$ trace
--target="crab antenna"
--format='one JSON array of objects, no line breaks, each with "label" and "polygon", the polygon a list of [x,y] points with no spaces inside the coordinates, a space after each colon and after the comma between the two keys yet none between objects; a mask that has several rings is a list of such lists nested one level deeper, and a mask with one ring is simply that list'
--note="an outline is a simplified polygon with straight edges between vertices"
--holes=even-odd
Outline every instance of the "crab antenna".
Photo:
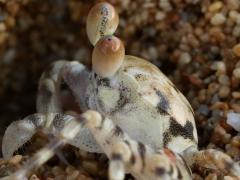
[{"label": "crab antenna", "polygon": [[125,49],[123,44],[121,40],[118,38],[114,36],[104,36],[103,38],[98,41],[94,48],[92,55],[92,68],[95,73],[102,77],[108,77],[114,75],[117,71],[123,62],[125,54]]},{"label": "crab antenna", "polygon": [[116,30],[119,23],[119,17],[114,7],[110,4],[106,2],[102,2],[97,4],[90,10],[90,11],[87,18],[87,34],[89,39],[92,45],[93,44],[95,46],[99,39],[105,36],[114,34],[114,33]]}]

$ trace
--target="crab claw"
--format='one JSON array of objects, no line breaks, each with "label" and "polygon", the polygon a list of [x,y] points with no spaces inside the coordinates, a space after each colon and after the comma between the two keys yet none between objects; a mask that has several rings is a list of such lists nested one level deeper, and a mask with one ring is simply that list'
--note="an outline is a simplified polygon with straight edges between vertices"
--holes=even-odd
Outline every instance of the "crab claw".
[{"label": "crab claw", "polygon": [[8,159],[12,157],[13,153],[25,143],[29,140],[30,140],[32,136],[36,133],[37,129],[44,125],[45,120],[44,116],[39,114],[34,114],[24,118],[23,120],[16,121],[10,124],[6,130],[4,135],[3,137],[2,146],[2,150],[3,158],[7,160]]},{"label": "crab claw", "polygon": [[74,137],[66,137],[73,133],[73,131],[66,128],[64,132],[66,132],[64,136],[60,133],[66,125],[74,119],[72,116],[56,113],[52,113],[42,114],[38,113],[26,117],[22,120],[16,121],[9,125],[4,134],[2,144],[2,150],[3,158],[7,160],[10,159],[15,151],[32,138],[35,133],[40,130],[47,135],[49,134],[58,136],[68,141],[68,143],[81,149],[90,152],[102,152],[101,148],[96,144],[96,142],[88,129],[83,127],[81,129]]}]

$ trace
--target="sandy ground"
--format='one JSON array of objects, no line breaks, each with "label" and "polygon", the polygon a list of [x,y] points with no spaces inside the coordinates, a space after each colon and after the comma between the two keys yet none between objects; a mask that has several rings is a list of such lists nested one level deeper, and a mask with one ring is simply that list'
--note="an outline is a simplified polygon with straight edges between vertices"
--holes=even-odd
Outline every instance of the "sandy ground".
[{"label": "sandy ground", "polygon": [[[109,0],[117,9],[120,15],[120,25],[116,33],[123,41],[126,47],[126,53],[144,58],[154,63],[170,78],[189,100],[194,109],[199,138],[199,145],[200,149],[215,148],[225,152],[235,160],[240,162],[240,134],[225,122],[229,111],[240,113],[240,46],[239,42],[240,32],[240,1],[236,0],[221,1],[197,0],[138,0],[134,1],[126,0]],[[11,122],[36,112],[35,105],[38,80],[41,74],[50,63],[59,59],[78,60],[89,67],[91,63],[90,59],[92,48],[87,39],[85,28],[86,17],[89,10],[97,1],[83,0],[51,0],[47,1],[27,0],[0,0],[0,118],[1,124],[0,129],[1,139],[5,129]],[[71,179],[106,179],[107,159],[103,156],[86,153],[70,146],[64,146],[61,151],[71,165],[65,164],[56,157],[30,175],[31,179],[63,179],[67,177]],[[34,139],[17,152],[25,156],[16,156],[11,160],[7,162],[0,160],[0,178],[21,167],[21,163],[25,161],[29,156],[48,141],[39,133]],[[223,175],[217,171],[196,167],[192,169],[194,179],[223,179]],[[127,179],[132,179],[131,175]]]}]

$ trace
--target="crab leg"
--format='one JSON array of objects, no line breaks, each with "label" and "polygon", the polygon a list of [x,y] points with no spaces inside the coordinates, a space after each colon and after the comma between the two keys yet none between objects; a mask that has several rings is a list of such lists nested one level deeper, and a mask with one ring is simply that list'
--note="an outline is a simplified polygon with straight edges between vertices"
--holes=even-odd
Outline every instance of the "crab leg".
[{"label": "crab leg", "polygon": [[[26,117],[22,120],[16,121],[14,122],[7,128],[3,137],[2,148],[2,152],[4,159],[8,159],[13,155],[14,151],[21,147],[23,144],[30,140],[33,135],[38,131],[42,131],[47,134],[52,134],[57,135],[67,123],[71,120],[70,116],[64,115],[57,113],[48,113],[46,114],[36,114],[30,115]],[[48,122],[50,121],[53,123],[49,126],[51,127],[46,128],[46,123]]]},{"label": "crab leg", "polygon": [[[80,131],[84,130],[86,122],[90,121],[90,123],[99,117],[101,118],[101,116],[97,113],[93,111],[89,111],[85,113],[84,112],[83,116],[77,117],[70,116],[57,113],[49,113],[47,114],[51,114],[53,119],[54,119],[51,128],[52,133],[57,137],[53,139],[55,140],[51,140],[49,144],[40,150],[29,160],[25,164],[22,168],[9,177],[3,178],[6,180],[10,179],[19,180],[26,179],[28,173],[33,169],[39,167],[52,157],[54,154],[55,150],[65,143],[70,143],[78,134]],[[85,120],[85,116],[87,117]]]},{"label": "crab leg", "polygon": [[[80,104],[82,109],[86,109],[86,106],[84,106],[84,100],[83,98],[86,91],[86,84],[88,81],[88,72],[83,65],[75,61],[71,62],[66,61],[62,60],[54,63],[43,73],[40,79],[39,85],[39,89],[37,101],[37,109],[38,113],[31,115],[26,117],[22,120],[14,122],[8,127],[4,135],[2,145],[2,150],[4,159],[9,159],[18,148],[31,139],[31,138],[37,131],[42,129],[47,132],[53,133],[50,128],[54,119],[54,113],[61,113],[62,109],[60,99],[60,85],[63,78],[71,88],[74,89],[77,95]],[[81,147],[83,138],[88,137],[89,133],[86,129],[76,136],[79,138],[70,143],[74,145],[80,145],[77,147]],[[91,136],[89,140],[93,139]],[[82,136],[81,138],[78,137]]]},{"label": "crab leg", "polygon": [[85,118],[85,124],[90,130],[97,142],[101,147],[110,160],[109,173],[111,179],[115,180],[119,180],[124,178],[125,174],[125,169],[130,172],[138,179],[181,179],[181,177],[185,179],[190,179],[190,174],[185,166],[185,164],[180,156],[169,151],[171,150],[166,151],[164,150],[156,152],[148,146],[136,141],[131,138],[119,127],[112,122],[112,120],[106,117],[100,116],[100,114],[94,111],[89,111],[82,116]]},{"label": "crab leg", "polygon": [[187,179],[190,177],[184,165],[184,163],[180,156],[176,154],[170,153],[166,151],[160,151],[156,152],[148,146],[133,140],[109,119],[100,115],[98,112],[90,110],[78,117],[74,117],[56,114],[58,116],[64,120],[61,121],[67,122],[60,132],[56,136],[58,137],[58,141],[53,141],[37,153],[26,163],[24,167],[12,175],[11,178],[19,179],[23,179],[30,170],[40,166],[53,156],[55,149],[61,145],[67,143],[75,137],[81,129],[85,127],[89,128],[95,139],[109,158],[110,162],[109,172],[111,179],[118,180],[123,179],[125,174],[125,168],[138,178],[143,179],[145,178],[150,179],[176,179],[181,177]]},{"label": "crab leg", "polygon": [[158,152],[155,152],[150,148],[142,143],[131,140],[126,140],[115,144],[110,158],[109,175],[110,179],[115,180],[124,179],[125,168],[130,169],[131,174],[138,179],[180,179],[190,179],[191,172],[187,170],[183,160],[179,155],[175,154],[168,149],[162,150]]},{"label": "crab leg", "polygon": [[237,177],[240,177],[240,165],[233,161],[231,157],[220,151],[214,149],[210,149],[198,151],[190,149],[184,153],[184,157],[188,163],[190,165],[194,163],[199,165],[203,167],[210,168],[218,169],[227,174],[230,174]]},{"label": "crab leg", "polygon": [[23,168],[22,168],[9,177],[4,178],[6,179],[10,179],[19,180],[26,179],[26,175],[34,168],[36,168],[42,165],[54,155],[55,150],[64,144],[69,140],[71,140],[77,135],[81,128],[81,123],[75,120],[75,118],[71,116],[59,114],[57,113],[51,113],[54,117],[54,119],[58,118],[58,121],[65,122],[65,125],[59,133],[54,133],[57,137],[50,141],[50,143],[35,154],[29,161],[24,164]]},{"label": "crab leg", "polygon": [[[34,114],[26,117],[22,120],[16,121],[14,122],[7,128],[3,137],[2,148],[2,152],[4,159],[8,159],[12,156],[15,151],[32,138],[32,137],[36,132],[41,130],[44,134],[58,136],[58,133],[72,120],[71,116],[61,114],[57,113],[48,113],[46,114]],[[73,138],[68,141],[68,143],[81,149],[90,152],[102,152],[101,148],[97,144],[89,130],[87,128],[83,127]],[[47,128],[46,126],[47,122],[52,122]]]},{"label": "crab leg", "polygon": [[124,178],[125,174],[125,170],[132,173],[136,178],[141,179],[179,179],[183,178],[186,179],[190,179],[190,172],[188,172],[184,162],[182,158],[178,155],[164,150],[156,152],[148,146],[136,141],[132,139],[119,127],[113,123],[111,119],[102,116],[98,113],[94,111],[88,111],[82,115],[85,118],[84,123],[87,128],[89,128],[95,139],[110,160],[109,173],[111,179],[115,180],[119,180]]},{"label": "crab leg", "polygon": [[13,154],[15,150],[16,150],[29,140],[30,140],[32,136],[36,133],[38,129],[41,129],[44,125],[46,121],[46,117],[40,114],[34,114],[29,116],[28,116],[22,120],[16,121],[14,122],[7,128],[3,137],[2,146],[2,150],[3,158],[5,159],[9,159]]},{"label": "crab leg", "polygon": [[60,85],[63,78],[75,95],[82,110],[86,109],[85,101],[84,99],[89,76],[89,72],[87,70],[83,65],[76,61],[71,62],[62,60],[53,63],[42,75],[39,82],[39,85],[37,101],[37,111],[40,113],[57,113],[62,112],[60,93]]},{"label": "crab leg", "polygon": [[68,62],[63,60],[64,61],[58,61],[52,64],[48,68],[42,75],[39,81],[38,93],[37,102],[37,111],[40,113],[52,113],[61,112],[62,110],[60,100],[60,96],[59,85],[60,87],[62,77],[61,72],[65,64],[69,63]]}]

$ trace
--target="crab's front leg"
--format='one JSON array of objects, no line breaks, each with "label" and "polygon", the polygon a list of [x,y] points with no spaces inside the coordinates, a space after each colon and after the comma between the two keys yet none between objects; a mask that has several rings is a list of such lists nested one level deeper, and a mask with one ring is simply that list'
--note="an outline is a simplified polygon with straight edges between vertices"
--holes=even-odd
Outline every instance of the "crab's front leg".
[{"label": "crab's front leg", "polygon": [[89,81],[89,71],[85,67],[85,66],[76,61],[71,62],[62,60],[53,63],[49,67],[42,75],[40,79],[39,84],[37,102],[37,109],[38,113],[45,113],[62,112],[61,101],[60,86],[63,81],[64,80],[74,94],[82,110],[86,110],[85,97],[86,89],[88,85]]},{"label": "crab's front leg", "polygon": [[39,90],[37,104],[37,108],[40,113],[34,114],[26,117],[22,120],[17,121],[10,124],[6,130],[4,136],[3,135],[2,148],[3,158],[8,159],[13,155],[14,151],[21,147],[25,143],[31,139],[31,138],[37,131],[46,127],[47,121],[52,122],[52,118],[50,112],[60,112],[61,108],[59,100],[59,90],[58,90],[60,82],[59,83],[60,77],[59,73],[62,68],[67,62],[65,61],[60,61],[53,64],[52,68],[48,72],[50,73],[43,73],[43,74],[40,80]]},{"label": "crab's front leg", "polygon": [[29,140],[30,140],[32,136],[36,133],[37,130],[41,129],[44,125],[46,121],[46,119],[43,115],[39,114],[35,114],[28,116],[22,120],[16,121],[14,122],[7,128],[3,137],[2,146],[2,150],[3,158],[6,159],[10,159],[13,154],[15,150],[16,150]]},{"label": "crab's front leg", "polygon": [[[61,113],[62,111],[61,103],[60,86],[63,78],[73,91],[78,95],[77,99],[79,104],[82,105],[82,109],[86,108],[84,101],[85,94],[88,81],[89,73],[83,65],[75,61],[71,62],[65,61],[57,61],[50,66],[42,75],[39,82],[39,88],[37,100],[37,109],[38,113],[27,117],[22,120],[14,122],[8,127],[4,135],[2,145],[2,150],[4,159],[9,159],[12,155],[15,150],[16,150],[29,140],[39,130],[43,130],[48,133],[52,133],[50,127],[54,119],[52,116],[53,113]],[[90,137],[86,140],[95,141],[89,135],[89,131],[85,129],[77,137],[72,143],[74,145],[79,145],[81,148],[81,140],[86,137]],[[99,148],[96,147],[96,151],[100,151]]]},{"label": "crab's front leg", "polygon": [[52,139],[47,145],[36,153],[31,159],[26,162],[25,163],[22,168],[10,176],[5,177],[4,179],[7,180],[12,180],[10,179],[18,180],[27,179],[27,175],[33,168],[37,168],[43,164],[53,156],[55,151],[56,150],[62,145],[71,140],[81,131],[81,124],[75,120],[75,118],[71,116],[57,113],[51,113],[53,119],[53,124],[56,124],[51,128],[54,133],[56,137],[56,138]]}]

